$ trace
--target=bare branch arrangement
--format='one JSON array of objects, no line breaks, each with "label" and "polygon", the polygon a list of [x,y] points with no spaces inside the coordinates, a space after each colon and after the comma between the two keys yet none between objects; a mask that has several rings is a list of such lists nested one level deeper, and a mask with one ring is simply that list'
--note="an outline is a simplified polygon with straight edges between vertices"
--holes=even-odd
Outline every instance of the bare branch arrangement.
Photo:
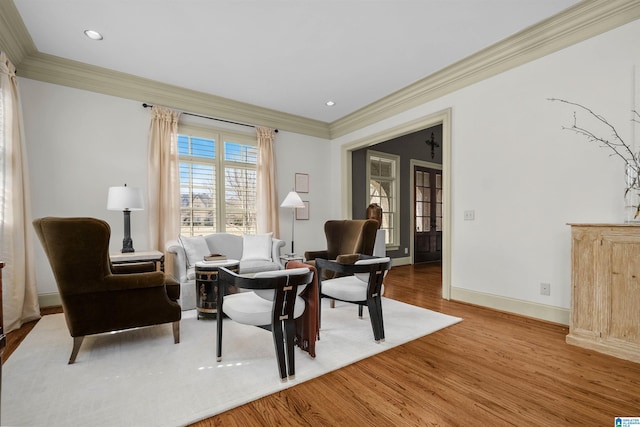
[{"label": "bare branch arrangement", "polygon": [[[563,126],[563,129],[572,131],[578,134],[586,137],[588,141],[592,141],[599,144],[603,147],[607,147],[613,151],[612,156],[616,156],[622,159],[625,164],[627,172],[627,187],[624,194],[625,198],[631,189],[640,189],[640,153],[633,151],[629,144],[624,141],[614,126],[607,121],[604,117],[596,113],[589,108],[577,103],[561,99],[553,98],[549,98],[550,101],[555,101],[560,102],[574,106],[586,112],[596,119],[611,131],[612,138],[606,138],[598,135],[578,125],[577,115],[574,110],[574,116],[573,125],[569,127]],[[640,123],[640,113],[636,110],[632,110],[633,116],[631,120],[636,123]],[[634,215],[634,219],[640,215],[640,199],[636,205],[636,210]]]}]

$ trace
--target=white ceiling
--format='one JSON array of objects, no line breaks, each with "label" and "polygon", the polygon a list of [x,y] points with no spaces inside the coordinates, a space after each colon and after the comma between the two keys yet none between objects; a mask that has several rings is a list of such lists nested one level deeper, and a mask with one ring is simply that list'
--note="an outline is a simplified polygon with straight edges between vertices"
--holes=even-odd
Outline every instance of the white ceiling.
[{"label": "white ceiling", "polygon": [[[498,41],[539,22],[579,2],[579,0],[13,0],[37,48],[41,52],[256,105],[326,122],[332,122]],[[102,32],[104,40],[94,42],[83,35],[85,28]],[[324,105],[329,99],[337,102],[333,108]]]}]

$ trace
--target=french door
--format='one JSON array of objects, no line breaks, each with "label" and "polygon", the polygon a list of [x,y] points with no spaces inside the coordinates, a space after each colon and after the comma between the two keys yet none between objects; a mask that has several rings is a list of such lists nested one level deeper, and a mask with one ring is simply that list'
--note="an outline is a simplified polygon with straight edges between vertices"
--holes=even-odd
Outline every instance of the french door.
[{"label": "french door", "polygon": [[414,166],[414,191],[415,211],[414,248],[414,263],[440,261],[442,257],[442,197],[443,193],[442,182],[442,171],[420,166]]}]

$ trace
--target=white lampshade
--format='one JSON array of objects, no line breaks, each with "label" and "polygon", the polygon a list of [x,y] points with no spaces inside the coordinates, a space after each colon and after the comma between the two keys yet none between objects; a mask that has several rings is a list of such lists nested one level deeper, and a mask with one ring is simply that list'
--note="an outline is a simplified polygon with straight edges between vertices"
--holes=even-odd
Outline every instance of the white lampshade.
[{"label": "white lampshade", "polygon": [[127,210],[133,211],[134,210],[144,210],[144,205],[142,192],[139,188],[129,187],[125,186],[119,187],[109,187],[107,209],[110,210],[118,210],[122,211]]},{"label": "white lampshade", "polygon": [[298,194],[294,191],[292,191],[288,193],[288,194],[280,206],[280,207],[289,208],[304,208],[305,206],[302,200]]}]

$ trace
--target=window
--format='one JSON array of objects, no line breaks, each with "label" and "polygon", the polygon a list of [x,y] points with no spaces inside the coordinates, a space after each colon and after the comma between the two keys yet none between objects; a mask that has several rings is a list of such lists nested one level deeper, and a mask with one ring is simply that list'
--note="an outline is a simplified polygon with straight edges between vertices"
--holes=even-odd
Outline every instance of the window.
[{"label": "window", "polygon": [[178,140],[180,171],[181,217],[181,234],[190,236],[218,232],[226,232],[234,234],[247,234],[256,233],[256,189],[257,143],[253,136],[190,126],[180,126]]},{"label": "window", "polygon": [[367,151],[367,170],[369,185],[369,197],[370,203],[378,203],[383,209],[381,229],[386,230],[386,245],[392,247],[399,246],[398,202],[399,184],[399,156],[371,151]]}]

